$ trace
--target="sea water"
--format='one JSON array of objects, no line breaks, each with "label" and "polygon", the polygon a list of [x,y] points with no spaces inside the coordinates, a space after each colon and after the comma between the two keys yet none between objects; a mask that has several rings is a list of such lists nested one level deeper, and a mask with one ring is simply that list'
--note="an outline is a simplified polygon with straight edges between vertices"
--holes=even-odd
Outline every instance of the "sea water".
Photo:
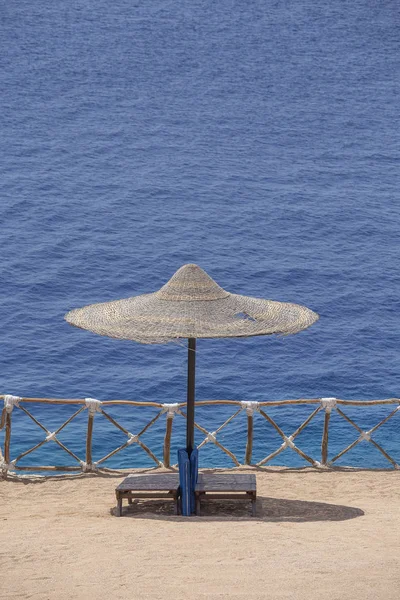
[{"label": "sea water", "polygon": [[[228,291],[307,305],[321,315],[312,328],[295,336],[198,341],[197,358],[197,399],[265,400],[335,396],[350,399],[375,399],[399,396],[399,157],[399,16],[397,3],[356,0],[334,2],[239,0],[175,0],[72,2],[22,0],[4,5],[1,16],[1,167],[0,190],[1,240],[1,392],[30,397],[121,399],[184,402],[186,397],[186,345],[149,346],[102,337],[70,327],[62,318],[69,309],[158,290],[183,263],[196,262]],[[18,409],[13,414],[12,458],[44,438],[44,433]],[[102,417],[96,415],[93,452],[95,461],[127,439]],[[261,460],[283,440],[260,415],[256,415],[253,460]],[[243,460],[246,435],[246,420],[243,412],[217,438]],[[359,436],[352,426],[334,413],[331,422],[330,457]],[[338,464],[390,466],[375,448],[363,441]],[[71,408],[35,404],[27,408],[52,432],[73,412]],[[155,414],[154,410],[120,407],[109,412],[135,434]],[[399,413],[376,433],[375,439],[400,462]],[[313,408],[276,408],[269,412],[289,436]],[[86,411],[59,436],[79,456],[84,458]],[[70,464],[74,461],[52,442],[25,459],[24,464]],[[298,437],[298,446],[318,457],[322,427],[322,414]],[[134,444],[105,464],[109,466],[148,466],[152,461]],[[197,421],[212,432],[234,411],[228,407],[198,409]],[[373,426],[391,410],[381,407],[346,411],[364,430]],[[200,454],[202,466],[232,465],[230,458],[209,443]],[[142,439],[161,458],[164,421],[159,420]],[[305,463],[289,448],[272,463],[295,466]],[[184,419],[175,418],[173,454],[184,439]]]}]

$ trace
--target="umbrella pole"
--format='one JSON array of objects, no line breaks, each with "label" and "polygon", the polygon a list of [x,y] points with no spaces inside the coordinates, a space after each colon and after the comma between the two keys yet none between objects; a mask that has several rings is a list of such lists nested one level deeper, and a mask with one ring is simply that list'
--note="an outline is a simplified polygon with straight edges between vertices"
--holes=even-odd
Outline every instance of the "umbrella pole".
[{"label": "umbrella pole", "polygon": [[195,400],[195,371],[196,349],[196,338],[188,338],[188,369],[187,392],[187,428],[186,432],[187,450],[189,457],[194,447],[194,418],[195,408],[194,404]]}]

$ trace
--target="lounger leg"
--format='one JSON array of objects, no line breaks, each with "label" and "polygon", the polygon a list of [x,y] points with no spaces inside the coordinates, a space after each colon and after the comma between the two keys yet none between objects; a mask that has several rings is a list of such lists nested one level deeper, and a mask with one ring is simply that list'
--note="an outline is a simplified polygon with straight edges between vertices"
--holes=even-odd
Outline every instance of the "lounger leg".
[{"label": "lounger leg", "polygon": [[200,494],[198,493],[197,492],[195,497],[196,499],[196,505],[195,514],[198,516],[200,516],[201,512],[200,501]]},{"label": "lounger leg", "polygon": [[174,515],[178,515],[179,513],[179,498],[176,496],[174,496]]},{"label": "lounger leg", "polygon": [[122,516],[122,499],[123,498],[119,497],[117,499],[117,516],[120,517]]},{"label": "lounger leg", "polygon": [[254,493],[252,496],[252,517],[256,517],[256,496]]}]

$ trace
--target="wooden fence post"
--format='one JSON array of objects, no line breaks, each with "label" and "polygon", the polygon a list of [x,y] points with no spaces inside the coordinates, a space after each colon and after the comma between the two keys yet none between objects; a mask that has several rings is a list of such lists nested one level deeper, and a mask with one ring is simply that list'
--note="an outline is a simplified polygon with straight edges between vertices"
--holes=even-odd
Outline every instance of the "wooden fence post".
[{"label": "wooden fence post", "polygon": [[251,414],[247,413],[247,441],[245,455],[245,462],[246,466],[251,464],[253,444],[253,414]]},{"label": "wooden fence post", "polygon": [[324,420],[324,424],[322,441],[321,450],[321,462],[323,466],[326,466],[328,458],[328,445],[329,431],[330,411],[325,411]]},{"label": "wooden fence post", "polygon": [[253,440],[253,416],[255,411],[259,410],[259,403],[256,401],[242,401],[241,404],[242,408],[246,409],[247,419],[247,440],[245,454],[245,464],[250,465],[252,460]]},{"label": "wooden fence post", "polygon": [[4,464],[7,466],[3,468],[3,476],[5,477],[7,476],[8,468],[10,461],[10,454],[11,432],[11,412],[7,412],[5,419],[5,429],[4,452]]},{"label": "wooden fence post", "polygon": [[326,467],[328,460],[328,452],[329,430],[329,424],[331,413],[333,408],[336,408],[336,398],[321,398],[321,404],[325,411],[324,420],[324,424],[321,448],[321,464]]},{"label": "wooden fence post", "polygon": [[91,468],[92,462],[92,442],[93,432],[94,416],[94,412],[88,409],[88,421],[87,428],[86,451],[86,464],[88,468]]},{"label": "wooden fence post", "polygon": [[87,427],[86,450],[86,464],[82,463],[82,467],[83,471],[93,471],[92,454],[92,441],[93,433],[94,419],[96,412],[104,414],[101,407],[103,403],[97,399],[91,398],[85,398],[85,403],[88,410],[88,423]]},{"label": "wooden fence post", "polygon": [[164,440],[163,457],[163,462],[165,467],[168,468],[170,467],[170,450],[172,430],[173,416],[168,415],[166,419],[166,431]]},{"label": "wooden fence post", "polygon": [[162,409],[161,414],[166,411],[166,431],[164,439],[163,458],[163,463],[165,467],[170,468],[170,451],[171,443],[172,427],[172,423],[176,413],[179,411],[179,403],[166,403],[162,405]]}]

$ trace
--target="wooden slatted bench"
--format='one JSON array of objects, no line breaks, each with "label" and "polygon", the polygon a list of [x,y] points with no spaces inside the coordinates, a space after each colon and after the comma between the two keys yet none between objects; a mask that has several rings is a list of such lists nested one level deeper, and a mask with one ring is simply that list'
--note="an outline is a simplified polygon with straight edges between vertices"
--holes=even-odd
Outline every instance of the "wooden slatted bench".
[{"label": "wooden slatted bench", "polygon": [[164,473],[162,474],[133,474],[128,476],[118,486],[115,491],[117,500],[117,516],[122,516],[122,505],[123,499],[127,499],[129,504],[132,504],[133,499],[148,498],[153,498],[157,499],[164,498],[169,498],[174,500],[174,514],[179,514],[179,503],[178,499],[179,489],[179,475],[174,473]]},{"label": "wooden slatted bench", "polygon": [[195,490],[196,504],[196,515],[201,515],[201,505],[204,500],[224,499],[235,500],[244,500],[251,501],[252,509],[252,516],[256,517],[256,476],[253,474],[232,474],[199,473],[198,480]]}]

